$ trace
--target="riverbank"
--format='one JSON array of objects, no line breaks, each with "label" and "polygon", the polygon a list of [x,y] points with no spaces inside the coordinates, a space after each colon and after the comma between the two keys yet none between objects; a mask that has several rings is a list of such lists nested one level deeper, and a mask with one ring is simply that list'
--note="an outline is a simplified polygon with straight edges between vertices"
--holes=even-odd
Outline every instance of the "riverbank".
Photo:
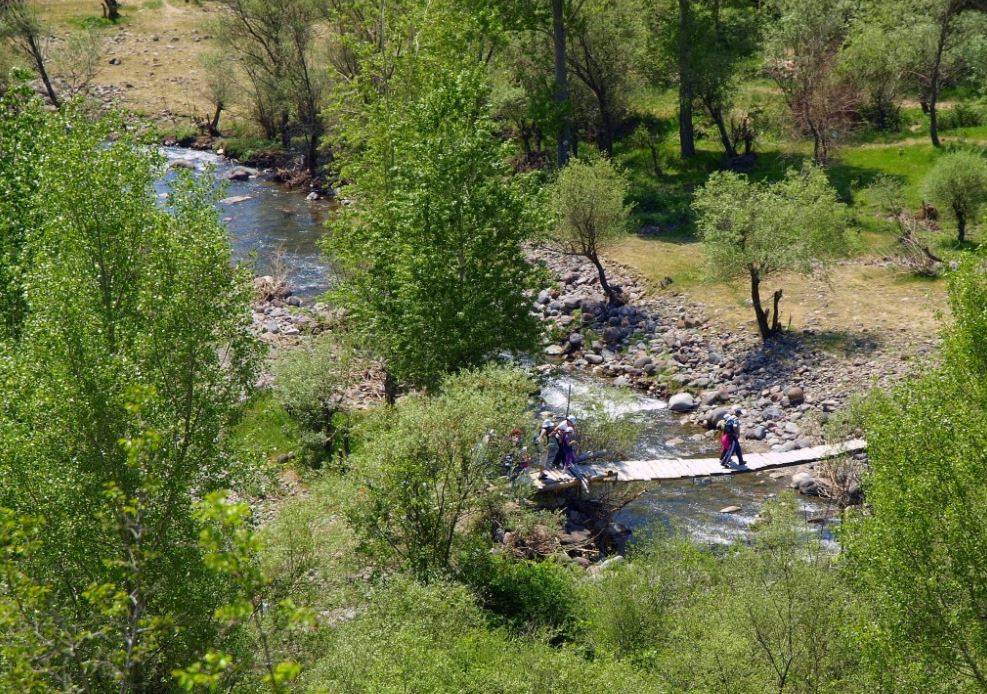
[{"label": "riverbank", "polygon": [[[753,448],[786,451],[815,445],[826,441],[826,424],[854,398],[874,388],[888,389],[933,357],[939,338],[914,339],[907,329],[846,331],[840,334],[806,330],[789,332],[766,344],[754,332],[741,332],[712,320],[710,308],[689,300],[673,289],[651,290],[628,268],[614,263],[607,264],[609,282],[621,286],[627,304],[617,307],[607,306],[595,268],[587,260],[535,248],[529,258],[547,268],[556,280],[536,295],[535,311],[545,325],[544,355],[564,372],[583,372],[668,400],[670,409],[681,414],[683,420],[710,430],[730,406],[743,408],[743,436]],[[692,435],[696,441],[713,435],[712,431]]]}]

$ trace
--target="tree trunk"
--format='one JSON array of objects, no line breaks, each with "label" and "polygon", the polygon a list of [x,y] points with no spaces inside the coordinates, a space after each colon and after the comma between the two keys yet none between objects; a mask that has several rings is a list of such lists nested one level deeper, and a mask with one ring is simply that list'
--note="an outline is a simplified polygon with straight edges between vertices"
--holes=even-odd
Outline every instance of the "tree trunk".
[{"label": "tree trunk", "polygon": [[316,175],[318,171],[318,152],[321,135],[317,132],[313,132],[307,139],[307,146],[305,156],[305,167],[312,176]]},{"label": "tree trunk", "polygon": [[735,159],[738,155],[736,149],[727,130],[721,107],[713,107],[707,103],[707,109],[716,126],[727,157]]},{"label": "tree trunk", "polygon": [[103,17],[111,21],[116,22],[120,17],[118,0],[103,0]]},{"label": "tree trunk", "polygon": [[213,137],[220,137],[220,133],[218,127],[223,108],[223,104],[217,102],[213,117],[209,124],[209,134]]},{"label": "tree trunk", "polygon": [[600,118],[601,130],[598,145],[599,149],[607,154],[608,157],[612,157],[613,153],[614,129],[613,119],[611,115],[605,94],[601,93],[597,99],[600,112]]},{"label": "tree trunk", "polygon": [[556,104],[560,114],[561,121],[558,134],[558,142],[557,163],[560,168],[564,167],[568,162],[572,151],[572,136],[569,109],[569,96],[566,59],[566,38],[563,0],[552,0],[554,53],[555,93]]},{"label": "tree trunk", "polygon": [[396,401],[398,386],[397,382],[389,368],[385,368],[384,390],[385,402],[389,405],[394,405]]},{"label": "tree trunk", "polygon": [[690,158],[695,156],[695,138],[693,122],[693,97],[691,81],[690,33],[690,0],[679,0],[679,30],[678,53],[679,103],[679,133],[681,154],[682,158]]},{"label": "tree trunk", "polygon": [[958,230],[958,240],[961,244],[965,242],[966,220],[964,213],[954,208],[954,212],[957,220]]},{"label": "tree trunk", "polygon": [[49,98],[56,109],[60,108],[61,103],[57,96],[49,77],[45,64],[44,56],[39,43],[37,37],[32,35],[27,38],[29,49],[35,64],[35,67],[44,85]]},{"label": "tree trunk", "polygon": [[612,306],[621,306],[624,302],[619,293],[608,283],[603,265],[596,253],[587,256],[597,269],[601,287],[607,297],[608,304]]},{"label": "tree trunk", "polygon": [[291,147],[290,117],[287,111],[281,113],[280,132],[282,148],[287,152]]},{"label": "tree trunk", "polygon": [[930,119],[930,136],[933,146],[937,148],[942,147],[938,132],[938,123],[937,104],[940,88],[942,58],[948,36],[951,17],[947,15],[941,22],[936,54],[931,75],[928,105],[928,111]]},{"label": "tree trunk", "polygon": [[751,282],[751,296],[760,335],[766,341],[779,333],[781,329],[779,314],[779,303],[782,297],[782,290],[776,290],[773,295],[773,318],[771,309],[766,312],[761,304],[760,291],[760,272],[753,267],[749,267]]}]

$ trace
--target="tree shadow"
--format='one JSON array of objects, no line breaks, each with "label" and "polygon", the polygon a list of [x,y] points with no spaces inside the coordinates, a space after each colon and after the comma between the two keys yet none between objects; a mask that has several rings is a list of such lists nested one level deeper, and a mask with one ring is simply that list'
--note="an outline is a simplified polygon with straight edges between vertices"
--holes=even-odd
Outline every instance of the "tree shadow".
[{"label": "tree shadow", "polygon": [[798,332],[786,332],[770,340],[761,342],[751,348],[742,359],[742,369],[751,376],[751,386],[756,389],[762,389],[796,380],[801,369],[810,366],[824,355],[838,355],[846,358],[870,355],[885,343],[879,335],[848,330],[806,330]]}]

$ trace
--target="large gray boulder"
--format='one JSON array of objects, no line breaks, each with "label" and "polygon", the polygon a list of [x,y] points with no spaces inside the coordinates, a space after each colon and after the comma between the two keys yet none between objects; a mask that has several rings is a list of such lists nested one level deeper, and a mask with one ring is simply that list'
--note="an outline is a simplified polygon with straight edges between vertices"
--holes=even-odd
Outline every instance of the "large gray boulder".
[{"label": "large gray boulder", "polygon": [[697,403],[693,396],[687,392],[681,392],[674,395],[669,399],[668,404],[669,409],[674,412],[688,412],[693,410],[697,407]]}]

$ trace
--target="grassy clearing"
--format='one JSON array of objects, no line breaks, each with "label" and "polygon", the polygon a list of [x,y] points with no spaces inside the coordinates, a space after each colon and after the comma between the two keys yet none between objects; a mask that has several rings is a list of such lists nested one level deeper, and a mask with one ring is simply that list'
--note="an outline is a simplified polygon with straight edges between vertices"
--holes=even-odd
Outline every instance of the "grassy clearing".
[{"label": "grassy clearing", "polygon": [[279,456],[292,452],[298,452],[302,446],[300,429],[298,424],[284,409],[269,392],[259,392],[245,405],[242,419],[232,433],[232,442],[235,448],[252,456],[260,457],[269,462],[275,462]]},{"label": "grassy clearing", "polygon": [[[181,0],[133,0],[122,5],[122,18],[116,25],[102,19],[99,0],[38,0],[37,5],[40,15],[52,28],[58,39],[63,39],[70,33],[88,27],[99,30],[107,42],[102,69],[93,82],[100,86],[112,86],[119,89],[121,106],[149,117],[165,130],[185,128],[206,117],[210,110],[203,88],[204,80],[200,57],[214,46],[212,25],[217,10],[209,4],[192,3]],[[110,58],[120,58],[120,65],[108,65]],[[234,106],[231,117],[243,119]],[[53,72],[58,75],[57,58]],[[58,42],[53,46],[57,55]]]},{"label": "grassy clearing", "polygon": [[[856,141],[838,149],[829,170],[830,179],[853,210],[853,225],[857,232],[855,260],[838,266],[825,278],[806,278],[793,273],[773,278],[768,284],[786,289],[782,307],[793,328],[811,327],[822,331],[907,329],[926,334],[936,331],[935,312],[944,307],[944,282],[917,278],[907,271],[871,262],[896,253],[896,228],[885,219],[870,188],[880,176],[889,176],[901,182],[906,205],[916,210],[921,204],[924,178],[942,152],[932,147],[927,138],[927,119],[917,107],[906,110],[905,120],[912,127],[899,134],[874,136],[867,142]],[[630,236],[608,254],[611,259],[631,267],[655,287],[666,276],[673,280],[672,289],[714,308],[714,316],[731,326],[753,324],[747,284],[714,282],[706,278],[703,251],[690,220],[689,207],[694,189],[705,181],[710,172],[722,168],[725,162],[718,141],[708,137],[697,141],[697,157],[685,163],[677,157],[677,140],[673,131],[661,144],[662,176],[655,175],[649,150],[631,137],[618,143],[615,155],[632,181],[632,197],[640,226],[658,225],[658,234]],[[777,180],[788,168],[801,166],[811,155],[807,144],[779,138],[759,142],[757,161],[750,177],[757,180]],[[674,93],[648,94],[635,101],[635,107],[654,117],[674,116]],[[987,136],[987,126],[946,131],[943,136],[948,146],[985,147],[978,137]],[[933,249],[949,258],[957,253],[950,226],[930,239]],[[778,98],[770,83],[750,83],[745,91],[759,96],[769,105]],[[975,239],[985,232],[977,230]]]}]

